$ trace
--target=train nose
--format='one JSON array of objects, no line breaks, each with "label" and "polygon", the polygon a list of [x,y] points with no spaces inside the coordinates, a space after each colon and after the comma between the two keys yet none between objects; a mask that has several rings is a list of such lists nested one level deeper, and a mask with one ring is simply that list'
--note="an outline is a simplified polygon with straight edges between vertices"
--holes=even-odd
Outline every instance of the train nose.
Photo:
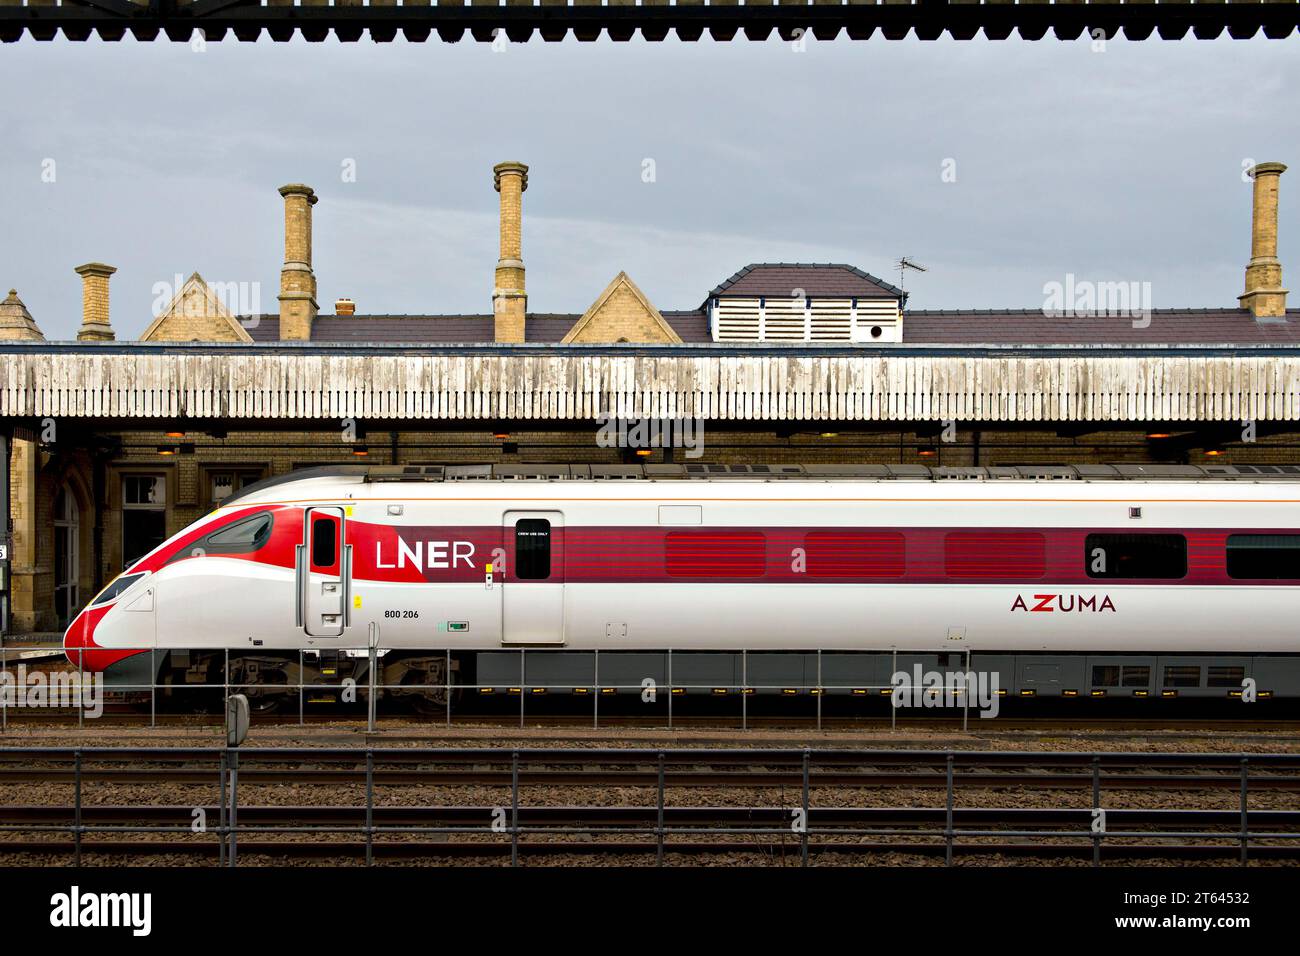
[{"label": "train nose", "polygon": [[65,631],[63,642],[65,654],[70,663],[82,670],[98,671],[104,669],[111,661],[108,654],[96,640],[96,628],[105,615],[112,609],[108,607],[88,607],[82,610]]},{"label": "train nose", "polygon": [[64,634],[63,643],[65,654],[70,663],[79,667],[83,664],[84,652],[86,648],[93,646],[93,626],[90,619],[90,608],[84,608],[69,625]]}]

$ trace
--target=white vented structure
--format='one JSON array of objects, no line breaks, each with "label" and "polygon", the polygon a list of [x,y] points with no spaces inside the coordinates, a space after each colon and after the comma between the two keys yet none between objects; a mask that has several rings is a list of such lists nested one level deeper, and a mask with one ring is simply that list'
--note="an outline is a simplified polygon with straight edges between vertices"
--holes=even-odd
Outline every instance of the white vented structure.
[{"label": "white vented structure", "polygon": [[719,297],[710,304],[710,328],[714,342],[739,341],[804,342],[823,341],[877,343],[897,343],[902,341],[902,317],[897,300],[889,298],[769,297]]}]

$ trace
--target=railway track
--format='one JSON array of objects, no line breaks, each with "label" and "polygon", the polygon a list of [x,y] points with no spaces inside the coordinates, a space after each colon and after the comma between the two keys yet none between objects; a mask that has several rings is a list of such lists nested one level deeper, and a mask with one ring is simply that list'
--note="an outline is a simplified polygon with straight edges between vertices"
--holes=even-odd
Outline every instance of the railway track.
[{"label": "railway track", "polygon": [[[237,853],[293,859],[364,857],[391,858],[529,856],[606,856],[616,858],[648,854],[714,855],[742,853],[792,856],[803,852],[803,834],[791,828],[791,807],[738,807],[578,806],[517,808],[508,827],[493,829],[502,808],[485,806],[240,806]],[[971,857],[1047,855],[1086,859],[1100,853],[1087,809],[856,807],[809,809],[806,819],[809,850],[817,855],[911,854]],[[111,855],[125,859],[165,856],[221,857],[227,830],[193,835],[194,806],[7,806],[0,808],[0,852],[46,859],[71,853]],[[1110,810],[1105,852],[1107,859],[1226,859],[1240,856],[1242,817],[1232,810]],[[1300,860],[1300,810],[1253,810],[1247,817],[1254,859]],[[207,819],[218,819],[220,807],[206,806]],[[17,833],[40,834],[44,839],[11,839]]]},{"label": "railway track", "polygon": [[366,782],[378,787],[442,786],[537,787],[656,787],[662,775],[667,786],[757,788],[803,786],[861,789],[896,787],[1011,787],[1029,789],[1068,789],[1095,782],[1109,789],[1236,790],[1245,776],[1256,790],[1300,791],[1300,754],[1253,754],[872,750],[829,748],[799,750],[698,748],[669,750],[457,747],[440,749],[406,748],[339,749],[308,747],[244,748],[237,751],[188,747],[58,748],[0,748],[0,788],[16,784],[167,784],[210,785],[220,779],[219,760],[238,761],[238,777],[244,785],[345,785]]},{"label": "railway track", "polygon": [[[687,842],[666,843],[662,849],[653,841],[593,843],[495,842],[423,844],[371,842],[333,839],[318,844],[289,840],[239,841],[239,856],[267,857],[274,861],[297,859],[369,859],[464,860],[509,857],[608,857],[624,864],[634,857],[661,858],[668,855],[784,858],[796,863],[802,856],[802,846],[796,838]],[[956,844],[857,840],[849,842],[816,842],[811,856],[851,856],[860,861],[879,856],[914,856],[932,858],[1038,858],[1054,862],[1064,860],[1095,861],[1095,855],[1086,842],[1075,845],[1031,841]],[[1170,860],[1235,861],[1240,853],[1234,845],[1108,844],[1103,855],[1107,862],[1145,862]],[[125,863],[152,857],[192,856],[209,860],[222,859],[222,848],[214,842],[183,848],[169,841],[112,841],[82,845],[82,855],[100,854]],[[42,860],[76,851],[71,843],[0,841],[0,855],[27,856]],[[1252,860],[1285,861],[1300,859],[1300,849],[1287,846],[1251,846]]]},{"label": "railway track", "polygon": [[[808,730],[879,732],[888,730],[965,733],[980,737],[1016,733],[1087,733],[1134,736],[1158,731],[1164,739],[1185,739],[1219,733],[1239,735],[1290,733],[1300,734],[1300,719],[1293,716],[1268,719],[1244,715],[1238,718],[1170,717],[1104,717],[1064,718],[1060,715],[972,720],[964,727],[960,716],[907,716],[892,721],[889,716],[837,717],[751,715],[742,722],[739,716],[682,715],[668,723],[663,719],[602,714],[594,727],[591,715],[528,715],[522,725],[517,715],[463,714],[448,723],[439,718],[420,718],[405,714],[382,714],[376,733],[377,739],[425,739],[441,731],[486,728],[503,730],[540,729],[570,730],[578,737],[591,730],[708,731],[749,736],[765,731]],[[7,711],[7,726],[76,731],[94,727],[165,728],[209,728],[220,725],[221,714],[159,713],[107,706],[101,718],[80,720],[74,715],[46,710]],[[302,715],[253,715],[253,728],[290,731],[296,728],[331,726],[364,730],[367,719],[352,712],[313,712]],[[402,737],[417,728],[424,734],[421,738]]]},{"label": "railway track", "polygon": [[[1006,856],[1099,859],[1300,859],[1300,809],[1250,806],[1249,792],[1300,791],[1300,754],[1127,753],[816,749],[775,749],[305,748],[86,748],[0,748],[0,855],[23,861],[66,855],[119,859],[168,855],[233,862],[236,853],[273,858],[433,858],[602,856],[759,854],[763,858],[892,854],[940,855],[945,859]],[[1091,794],[1091,807],[963,806],[963,794],[979,790],[1043,790]],[[1177,806],[1107,808],[1098,833],[1095,814],[1116,791],[1166,792]],[[872,805],[874,794],[920,789],[943,793],[942,806]],[[412,801],[422,787],[480,787],[479,799],[448,805]],[[264,799],[271,788],[324,786],[332,802],[282,804]],[[633,805],[590,805],[556,797],[609,792],[635,797]],[[682,792],[711,797],[719,792],[752,793],[752,799],[711,804],[677,799]],[[1239,796],[1238,806],[1202,805],[1224,791]],[[115,802],[85,799],[107,785]],[[780,791],[780,798],[764,806],[757,790]],[[35,787],[44,799],[19,798]],[[140,803],[120,802],[135,789]]]}]

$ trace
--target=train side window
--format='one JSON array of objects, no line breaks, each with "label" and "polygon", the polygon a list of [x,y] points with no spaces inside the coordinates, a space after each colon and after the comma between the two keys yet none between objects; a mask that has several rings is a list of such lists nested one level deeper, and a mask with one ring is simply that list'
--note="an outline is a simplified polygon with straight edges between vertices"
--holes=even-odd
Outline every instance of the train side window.
[{"label": "train side window", "polygon": [[1088,577],[1106,579],[1177,579],[1185,577],[1187,572],[1187,550],[1186,539],[1183,535],[1151,533],[1117,534],[1088,534],[1085,543],[1085,565]]},{"label": "train side window", "polygon": [[215,553],[246,553],[256,551],[266,544],[269,539],[273,523],[272,514],[264,513],[241,521],[209,535],[205,544],[205,549]]},{"label": "train side window", "polygon": [[1123,687],[1132,687],[1145,688],[1150,686],[1150,666],[1125,665],[1122,669],[1121,683]]},{"label": "train side window", "polygon": [[121,575],[112,582],[90,603],[92,607],[105,604],[115,599],[133,584],[144,576],[142,572],[128,575]]},{"label": "train side window", "polygon": [[337,554],[338,520],[331,515],[313,515],[311,542],[311,566],[317,569],[332,569],[337,563]]},{"label": "train side window", "polygon": [[761,532],[712,530],[705,531],[673,532],[667,535],[665,543],[665,569],[671,577],[712,578],[755,578],[764,576],[766,565],[766,538]]},{"label": "train side window", "polygon": [[1192,665],[1171,665],[1165,667],[1163,687],[1200,687],[1200,667]]},{"label": "train side window", "polygon": [[809,532],[804,542],[807,559],[807,572],[814,577],[877,578],[899,578],[905,574],[905,540],[902,534],[895,532],[867,532],[846,530]]},{"label": "train side window", "polygon": [[1235,579],[1267,579],[1271,580],[1300,579],[1300,535],[1246,534],[1228,535],[1226,546],[1226,565],[1228,577]]},{"label": "train side window", "polygon": [[1035,580],[1042,577],[1046,570],[1046,543],[1043,535],[1035,532],[972,531],[968,532],[950,532],[945,539],[945,571],[949,577],[972,579]]},{"label": "train side window", "polygon": [[515,578],[522,580],[545,580],[551,576],[551,523],[547,519],[525,518],[517,521],[515,527]]},{"label": "train side window", "polygon": [[1225,687],[1240,688],[1245,678],[1245,666],[1208,666],[1207,687]]},{"label": "train side window", "polygon": [[1121,668],[1117,665],[1097,665],[1092,668],[1092,687],[1118,687],[1120,682],[1120,672]]}]

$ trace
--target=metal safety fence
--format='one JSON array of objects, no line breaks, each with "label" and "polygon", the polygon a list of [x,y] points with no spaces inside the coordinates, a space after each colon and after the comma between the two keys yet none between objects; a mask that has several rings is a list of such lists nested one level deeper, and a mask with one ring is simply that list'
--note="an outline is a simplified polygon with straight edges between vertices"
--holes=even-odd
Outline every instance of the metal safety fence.
[{"label": "metal safety fence", "polygon": [[[313,707],[334,704],[364,706],[370,731],[376,730],[380,702],[397,698],[423,703],[423,715],[451,727],[455,718],[483,712],[483,706],[469,703],[485,697],[517,697],[518,724],[523,728],[529,715],[528,700],[562,695],[577,702],[589,698],[591,727],[600,727],[603,701],[641,701],[640,715],[673,727],[682,697],[731,698],[738,727],[749,728],[754,696],[796,698],[806,704],[804,715],[821,728],[829,699],[886,700],[878,714],[895,725],[900,714],[919,708],[943,708],[968,729],[972,712],[979,716],[1009,694],[996,672],[972,670],[971,650],[882,648],[782,651],[741,648],[722,650],[616,650],[528,647],[469,650],[447,646],[381,647],[376,627],[369,643],[315,649],[113,648],[115,668],[130,659],[134,676],[97,684],[96,667],[104,667],[106,649],[38,649],[0,646],[0,673],[8,681],[0,696],[0,730],[19,712],[58,711],[84,725],[95,701],[130,702],[147,711],[151,726],[180,696],[220,713],[231,694],[245,694],[281,719],[295,712],[300,725]],[[389,682],[381,675],[397,656],[416,656],[441,666],[440,677],[418,684]],[[923,687],[910,683],[904,688],[915,698],[903,708],[896,676],[922,664],[940,667],[939,678]],[[461,657],[474,654],[491,656],[493,675],[461,680],[457,667]],[[250,681],[241,660],[251,657],[279,661],[271,675]],[[25,666],[43,675],[41,700],[17,700],[31,674],[16,673]],[[201,673],[182,675],[183,665],[162,665],[192,656],[215,660],[215,666]],[[786,672],[778,674],[772,664],[779,659]]]}]

